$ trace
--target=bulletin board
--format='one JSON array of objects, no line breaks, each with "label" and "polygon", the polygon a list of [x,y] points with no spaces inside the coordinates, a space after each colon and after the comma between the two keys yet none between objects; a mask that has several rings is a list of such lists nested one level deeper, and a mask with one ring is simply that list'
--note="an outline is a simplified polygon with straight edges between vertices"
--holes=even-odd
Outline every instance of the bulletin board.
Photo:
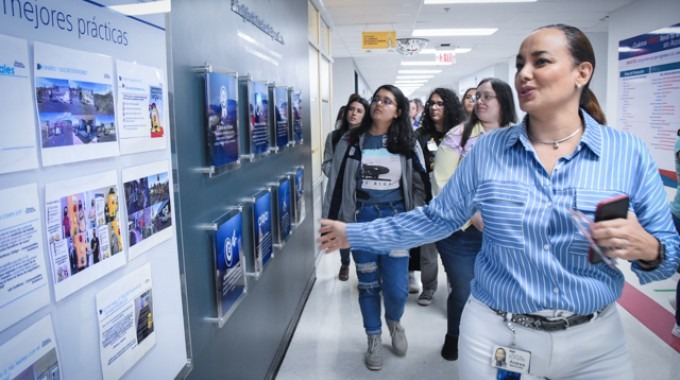
[{"label": "bulletin board", "polygon": [[9,354],[0,358],[0,373],[15,373],[29,369],[51,378],[175,378],[189,363],[180,275],[174,195],[168,104],[168,73],[164,16],[148,18],[125,16],[93,1],[63,0],[56,2],[15,1],[0,10],[0,111],[3,115],[0,184],[3,235],[17,244],[3,244],[1,257],[15,264],[3,266],[6,276],[19,278],[26,269],[32,274],[0,291],[0,352],[10,353],[23,360],[13,360]]}]

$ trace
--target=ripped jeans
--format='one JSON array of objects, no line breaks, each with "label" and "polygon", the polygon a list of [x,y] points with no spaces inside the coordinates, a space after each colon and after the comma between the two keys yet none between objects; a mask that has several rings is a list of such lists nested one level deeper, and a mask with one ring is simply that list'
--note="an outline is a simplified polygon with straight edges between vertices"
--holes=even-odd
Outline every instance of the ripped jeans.
[{"label": "ripped jeans", "polygon": [[[381,334],[381,294],[384,299],[385,311],[385,316],[387,320],[399,321],[403,314],[405,305],[408,295],[408,250],[390,251],[364,250],[353,250],[352,253],[355,263],[358,280],[359,303],[365,329],[367,334]],[[388,217],[406,210],[403,202],[373,204],[361,203],[357,205],[356,222],[367,222],[375,219]]]}]

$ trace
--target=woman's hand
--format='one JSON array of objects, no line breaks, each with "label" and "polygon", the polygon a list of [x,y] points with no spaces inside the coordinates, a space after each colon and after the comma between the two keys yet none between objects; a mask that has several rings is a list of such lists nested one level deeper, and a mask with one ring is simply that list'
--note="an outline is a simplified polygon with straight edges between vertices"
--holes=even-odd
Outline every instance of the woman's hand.
[{"label": "woman's hand", "polygon": [[483,231],[484,226],[482,216],[481,218],[481,214],[479,211],[475,213],[471,219],[471,223],[480,231]]},{"label": "woman's hand", "polygon": [[340,249],[349,248],[349,243],[348,243],[345,231],[346,224],[342,222],[325,219],[321,219],[320,222],[321,226],[319,230],[320,236],[316,241],[321,244],[319,248],[327,253]]},{"label": "woman's hand", "polygon": [[658,243],[655,237],[647,232],[639,223],[634,213],[629,211],[626,219],[621,218],[593,223],[591,227],[591,234],[598,246],[607,248],[603,253],[609,257],[615,257],[630,261],[637,260],[653,261],[657,259],[658,255]]}]

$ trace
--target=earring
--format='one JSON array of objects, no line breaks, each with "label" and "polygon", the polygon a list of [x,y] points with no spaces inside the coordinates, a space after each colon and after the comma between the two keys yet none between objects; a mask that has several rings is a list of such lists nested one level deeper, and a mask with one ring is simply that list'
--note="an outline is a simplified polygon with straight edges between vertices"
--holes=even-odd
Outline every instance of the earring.
[{"label": "earring", "polygon": [[582,84],[578,83],[576,83],[576,87],[577,89],[581,89],[582,88]]}]

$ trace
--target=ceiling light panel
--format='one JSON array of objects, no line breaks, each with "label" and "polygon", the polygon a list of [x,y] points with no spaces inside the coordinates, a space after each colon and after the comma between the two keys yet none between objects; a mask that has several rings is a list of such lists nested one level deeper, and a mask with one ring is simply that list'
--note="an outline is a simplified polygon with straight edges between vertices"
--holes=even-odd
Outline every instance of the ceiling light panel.
[{"label": "ceiling light panel", "polygon": [[535,2],[538,0],[424,0],[424,4],[470,4],[493,3],[520,3],[531,2]]},{"label": "ceiling light panel", "polygon": [[424,69],[420,70],[416,69],[404,69],[398,71],[398,74],[438,74],[442,72],[442,70],[430,70]]},{"label": "ceiling light panel", "polygon": [[418,29],[414,30],[412,35],[415,37],[435,37],[458,36],[488,36],[493,34],[499,29],[495,28],[450,28],[448,29]]}]

